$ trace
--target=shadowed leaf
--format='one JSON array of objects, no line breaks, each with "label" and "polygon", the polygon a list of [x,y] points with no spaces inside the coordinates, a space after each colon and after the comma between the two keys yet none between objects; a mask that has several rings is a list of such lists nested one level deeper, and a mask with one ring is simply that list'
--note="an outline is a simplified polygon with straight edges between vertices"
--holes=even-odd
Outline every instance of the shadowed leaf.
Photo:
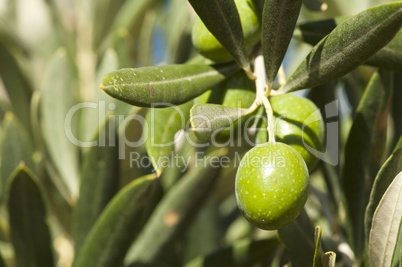
[{"label": "shadowed leaf", "polygon": [[387,125],[387,120],[390,98],[390,85],[391,81],[389,73],[375,73],[367,86],[357,109],[355,117],[345,148],[345,157],[342,181],[342,185],[346,198],[348,214],[350,217],[353,241],[353,247],[357,258],[362,256],[364,240],[364,212],[368,203],[371,189],[376,175],[383,162],[383,153],[385,141]]},{"label": "shadowed leaf", "polygon": [[278,71],[281,65],[294,31],[301,7],[302,3],[302,0],[265,0],[262,22],[262,51],[263,53],[268,87],[272,88]]},{"label": "shadowed leaf", "polygon": [[15,252],[15,255],[18,266],[47,267],[54,266],[53,258],[52,245],[50,233],[46,220],[46,209],[41,192],[40,188],[32,174],[24,165],[20,165],[12,175],[10,183],[9,194],[7,206],[9,215],[11,236]]}]

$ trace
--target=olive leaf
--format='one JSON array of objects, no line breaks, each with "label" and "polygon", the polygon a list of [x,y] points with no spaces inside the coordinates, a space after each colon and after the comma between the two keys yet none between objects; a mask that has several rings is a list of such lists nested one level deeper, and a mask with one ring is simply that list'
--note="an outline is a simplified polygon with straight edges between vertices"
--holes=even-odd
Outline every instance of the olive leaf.
[{"label": "olive leaf", "polygon": [[[372,222],[374,213],[382,197],[387,189],[394,178],[402,168],[402,142],[394,150],[392,154],[388,158],[379,171],[374,181],[370,196],[369,202],[366,209],[365,214],[365,231],[366,243],[368,243],[369,234],[372,227]],[[402,140],[402,136],[400,140]]]},{"label": "olive leaf", "polygon": [[315,246],[313,236],[314,232],[314,228],[305,210],[303,210],[297,218],[292,222],[286,226],[278,230],[278,234],[279,238],[292,253],[292,266],[311,266],[313,263],[313,259],[315,250]]},{"label": "olive leaf", "polygon": [[[120,7],[116,13],[112,22],[108,30],[108,36],[104,37],[103,41],[100,45],[99,52],[103,52],[109,47],[111,43],[115,43],[119,36],[121,37],[122,30],[126,32],[134,31],[138,30],[144,14],[149,10],[160,2],[160,0],[127,0],[122,3]],[[101,38],[98,39],[101,41]]]},{"label": "olive leaf", "polygon": [[83,166],[81,171],[80,192],[80,196],[73,210],[73,226],[74,248],[77,254],[80,250],[84,242],[86,237],[99,215],[118,190],[119,184],[119,149],[116,143],[117,139],[116,132],[116,124],[114,119],[109,119],[104,125],[100,127],[99,131],[92,140],[96,141],[96,145],[92,147],[83,157]]},{"label": "olive leaf", "polygon": [[[170,189],[159,203],[150,217],[130,251],[125,261],[126,263],[141,264],[154,266],[168,250],[169,246],[181,235],[184,233],[189,226],[214,186],[220,169],[213,166],[210,161],[226,154],[226,149],[221,149],[209,154],[204,158],[204,162],[183,177]],[[192,201],[182,201],[190,199]]]},{"label": "olive leaf", "polygon": [[[392,260],[397,241],[399,231],[401,227],[402,219],[402,172],[400,172],[393,180],[382,197],[374,214],[369,239],[369,254],[370,266],[391,266]],[[396,251],[396,254],[400,252]]]},{"label": "olive leaf", "polygon": [[284,86],[280,88],[281,92],[293,91],[317,86],[327,81],[343,76],[363,63],[389,42],[401,28],[402,22],[402,1],[397,1],[371,8],[356,15],[337,26],[334,30],[317,44],[306,58],[288,80]]},{"label": "olive leaf", "polygon": [[235,242],[231,247],[224,248],[220,250],[214,252],[204,257],[200,256],[196,258],[183,266],[186,267],[202,267],[206,266],[210,267],[233,266],[251,266],[254,264],[267,258],[269,255],[274,253],[279,244],[278,239],[264,239],[260,240],[253,241],[247,240],[243,240]]},{"label": "olive leaf", "polygon": [[264,58],[265,67],[267,78],[267,84],[269,88],[272,88],[278,71],[281,65],[294,31],[301,7],[302,3],[302,0],[267,0],[264,5],[264,9],[262,19],[262,50]]},{"label": "olive leaf", "polygon": [[[106,1],[92,1],[93,5],[93,46],[98,47],[105,36],[107,36],[113,22],[116,18],[116,14],[118,13],[120,8],[124,2],[123,0],[110,0]],[[131,10],[132,12],[135,10]]]},{"label": "olive leaf", "polygon": [[5,117],[2,124],[2,137],[0,150],[1,152],[1,158],[0,165],[1,163],[0,175],[1,179],[0,190],[0,199],[4,201],[7,193],[7,188],[10,176],[20,164],[22,162],[32,170],[36,170],[33,160],[33,145],[27,130],[20,123],[14,115],[13,113],[6,113]]},{"label": "olive leaf", "polygon": [[211,104],[195,104],[190,111],[190,118],[192,129],[201,141],[208,141],[212,138],[216,138],[219,133],[234,124],[240,118],[247,115],[246,109],[242,109],[229,107],[221,105]]},{"label": "olive leaf", "polygon": [[324,265],[324,253],[322,247],[321,241],[322,229],[320,226],[316,226],[314,235],[315,243],[315,251],[313,261],[313,267],[323,267]]},{"label": "olive leaf", "polygon": [[[140,107],[135,107],[111,97],[97,88],[91,88],[88,92],[88,97],[91,102],[89,106],[80,110],[80,114],[81,118],[79,122],[80,123],[79,132],[80,140],[91,140],[98,133],[100,125],[106,122],[108,115],[112,115],[117,118],[121,115],[125,116],[130,112],[132,112]],[[102,76],[116,69],[118,69],[119,65],[118,55],[114,49],[108,49],[100,62],[95,78],[97,84],[101,83]]]},{"label": "olive leaf", "polygon": [[44,201],[40,187],[36,179],[27,167],[22,164],[15,169],[11,176],[10,183],[7,206],[9,215],[10,226],[10,230],[16,258],[18,266],[33,266],[37,267],[46,266],[54,266],[54,261],[52,249],[52,241],[47,223],[46,207]]},{"label": "olive leaf", "polygon": [[30,102],[33,91],[33,87],[32,83],[28,78],[19,64],[18,59],[18,54],[13,51],[26,51],[23,45],[14,38],[3,25],[1,25],[0,32],[0,76],[8,97],[11,103],[14,112],[25,127],[30,131]]},{"label": "olive leaf", "polygon": [[145,67],[133,69],[123,69],[109,73],[103,77],[100,87],[108,94],[113,97],[125,102],[136,106],[149,107],[157,103],[180,105],[200,95],[212,87],[221,82],[228,76],[234,72],[237,68],[234,64],[215,65],[214,66],[206,65],[171,65],[159,67]]},{"label": "olive leaf", "polygon": [[[363,63],[370,65],[378,67],[385,69],[392,70],[402,71],[402,30],[400,30],[391,41],[385,46],[372,56],[366,61]],[[300,40],[308,43],[312,45],[315,45],[328,34],[338,25],[348,19],[348,17],[336,17],[333,19],[325,20],[321,21],[305,23],[297,26],[294,33],[294,37]]]},{"label": "olive leaf", "polygon": [[144,128],[144,136],[147,136],[146,143],[146,150],[153,166],[158,176],[159,176],[170,160],[171,154],[174,149],[174,141],[176,132],[185,128],[188,120],[191,107],[194,101],[190,101],[179,106],[173,106],[162,109],[149,109],[146,118],[148,127]]},{"label": "olive leaf", "polygon": [[342,178],[342,185],[347,204],[353,239],[353,246],[356,257],[360,257],[363,251],[364,237],[364,210],[368,203],[371,189],[376,175],[382,164],[382,156],[386,134],[386,118],[388,114],[390,98],[390,75],[386,72],[378,73],[377,71],[371,78],[357,109],[345,148],[344,166]]},{"label": "olive leaf", "polygon": [[[72,143],[69,139],[73,133],[75,124],[72,117],[74,113],[72,108],[76,102],[72,90],[75,86],[74,81],[74,76],[72,72],[70,63],[65,49],[61,48],[55,54],[49,63],[44,83],[40,105],[43,116],[42,129],[47,150],[54,165],[60,177],[62,182],[69,194],[70,200],[75,199],[78,195],[78,182],[79,178],[78,169],[78,147]],[[71,121],[71,125],[68,125],[68,117],[69,113]],[[60,185],[60,182],[55,183]]]},{"label": "olive leaf", "polygon": [[149,175],[136,179],[122,189],[109,203],[100,215],[88,235],[79,253],[75,259],[74,266],[77,267],[98,266],[96,267],[120,266],[130,245],[138,234],[143,222],[144,218],[147,213],[147,206],[154,196],[153,192],[157,181],[155,175]]},{"label": "olive leaf", "polygon": [[243,69],[250,69],[248,57],[246,51],[245,42],[240,17],[236,6],[234,0],[188,0],[207,28],[226,49]]}]

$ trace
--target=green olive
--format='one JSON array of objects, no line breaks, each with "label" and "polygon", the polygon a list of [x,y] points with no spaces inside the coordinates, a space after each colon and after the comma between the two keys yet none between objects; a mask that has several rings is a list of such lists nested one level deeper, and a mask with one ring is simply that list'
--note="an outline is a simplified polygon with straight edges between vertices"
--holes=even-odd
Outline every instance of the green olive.
[{"label": "green olive", "polygon": [[301,155],[293,148],[285,144],[277,142],[268,142],[255,147],[248,151],[242,160],[236,174],[235,189],[236,198],[239,209],[248,221],[259,228],[267,230],[272,230],[280,228],[288,224],[296,218],[303,208],[307,199],[308,191],[308,181],[309,175],[307,167]]},{"label": "green olive", "polygon": [[315,104],[307,98],[301,97],[291,94],[286,94],[278,96],[272,97],[269,99],[274,112],[275,122],[275,136],[277,141],[285,143],[297,150],[302,156],[307,165],[310,172],[314,169],[317,164],[319,159],[312,153],[311,153],[307,147],[318,151],[323,150],[325,134],[325,128],[323,123],[323,119],[319,110]]},{"label": "green olive", "polygon": [[[192,42],[197,51],[204,56],[214,61],[223,62],[233,60],[233,57],[229,53],[212,34],[206,27],[199,17],[196,17],[192,30]],[[238,10],[242,26],[245,42],[247,52],[250,52],[254,46],[260,39],[260,24],[252,0],[235,0],[235,3]]]}]

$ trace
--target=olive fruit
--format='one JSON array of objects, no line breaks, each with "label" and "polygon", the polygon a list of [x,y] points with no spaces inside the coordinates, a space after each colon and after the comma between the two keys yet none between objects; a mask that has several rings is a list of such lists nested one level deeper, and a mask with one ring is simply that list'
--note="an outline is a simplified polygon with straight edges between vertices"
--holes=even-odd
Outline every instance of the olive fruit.
[{"label": "olive fruit", "polygon": [[242,160],[236,174],[235,187],[235,193],[238,206],[240,210],[247,220],[254,225],[262,229],[268,230],[272,230],[280,228],[286,225],[296,218],[303,208],[307,199],[308,191],[308,181],[309,175],[307,167],[301,155],[293,148],[283,143],[275,142],[269,142],[257,146],[248,151]]},{"label": "olive fruit", "polygon": [[285,143],[297,150],[302,156],[308,167],[311,172],[317,164],[319,159],[312,153],[311,153],[307,147],[318,151],[323,150],[325,134],[325,129],[322,116],[319,110],[315,104],[307,98],[301,97],[291,94],[282,94],[284,95],[275,96],[270,98],[270,102],[274,113],[275,121],[275,136],[277,141]]},{"label": "olive fruit", "polygon": [[[229,53],[212,34],[206,27],[199,17],[197,16],[194,22],[192,30],[192,41],[194,46],[199,53],[211,60],[221,62],[233,60],[233,57]],[[235,0],[235,3],[238,10],[242,27],[247,52],[250,52],[254,46],[260,39],[260,24],[252,0]]]}]

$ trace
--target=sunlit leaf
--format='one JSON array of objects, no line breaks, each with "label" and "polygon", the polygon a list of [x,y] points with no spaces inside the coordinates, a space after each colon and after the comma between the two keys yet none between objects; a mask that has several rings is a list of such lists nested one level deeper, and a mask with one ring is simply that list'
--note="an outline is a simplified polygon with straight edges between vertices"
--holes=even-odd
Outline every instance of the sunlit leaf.
[{"label": "sunlit leaf", "polygon": [[390,266],[391,264],[398,236],[398,234],[402,221],[402,172],[400,172],[393,180],[382,197],[374,214],[370,232],[369,245],[369,252],[370,266]]},{"label": "sunlit leaf", "polygon": [[78,169],[78,147],[69,139],[74,139],[74,111],[73,107],[76,102],[74,95],[75,84],[71,66],[65,50],[59,49],[49,63],[43,86],[41,102],[42,122],[42,127],[44,138],[50,158],[56,169],[72,200],[78,196],[78,182],[79,178]]},{"label": "sunlit leaf", "polygon": [[190,117],[192,129],[201,141],[206,141],[211,140],[211,137],[214,141],[218,134],[235,123],[239,119],[247,114],[245,109],[234,108],[221,105],[211,104],[198,104],[194,105],[190,112]]},{"label": "sunlit leaf", "polygon": [[159,67],[146,67],[134,69],[123,69],[109,73],[103,77],[100,87],[111,96],[133,105],[137,106],[148,107],[159,103],[180,105],[200,95],[204,92],[222,81],[236,70],[236,66],[232,64],[215,66],[203,65],[171,65]]},{"label": "sunlit leaf", "polygon": [[379,171],[374,181],[373,186],[371,190],[370,199],[366,209],[365,216],[365,232],[366,242],[368,242],[369,234],[372,227],[372,221],[374,213],[379,203],[385,192],[393,180],[396,176],[402,169],[402,143],[396,147],[394,151],[389,157],[383,165]]},{"label": "sunlit leaf", "polygon": [[389,42],[401,28],[402,22],[402,2],[398,1],[368,9],[352,17],[339,25],[328,35],[317,44],[306,58],[288,80],[286,84],[280,89],[283,92],[293,91],[317,86],[327,81],[343,76],[363,63]]}]

